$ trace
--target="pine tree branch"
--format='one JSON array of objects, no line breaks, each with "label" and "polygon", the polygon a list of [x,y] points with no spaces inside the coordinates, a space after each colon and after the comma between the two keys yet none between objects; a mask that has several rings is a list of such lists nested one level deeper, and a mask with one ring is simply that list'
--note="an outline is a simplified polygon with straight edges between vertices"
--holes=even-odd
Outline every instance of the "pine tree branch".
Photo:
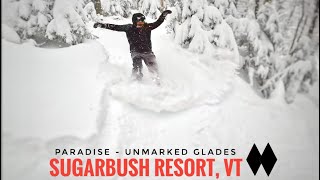
[{"label": "pine tree branch", "polygon": [[255,18],[258,19],[258,15],[259,9],[260,8],[259,5],[259,0],[255,0]]},{"label": "pine tree branch", "polygon": [[284,78],[284,76],[285,76],[289,73],[291,72],[292,68],[293,68],[297,65],[294,63],[293,63],[287,67],[282,71],[279,72],[269,79],[267,81],[260,89],[261,91],[265,90],[274,84],[279,80]]}]

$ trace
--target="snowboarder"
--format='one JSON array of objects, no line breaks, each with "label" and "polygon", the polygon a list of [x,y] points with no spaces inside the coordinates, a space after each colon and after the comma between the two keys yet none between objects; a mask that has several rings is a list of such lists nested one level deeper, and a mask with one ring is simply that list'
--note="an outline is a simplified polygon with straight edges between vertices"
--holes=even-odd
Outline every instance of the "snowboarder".
[{"label": "snowboarder", "polygon": [[125,32],[127,36],[128,41],[130,45],[130,49],[131,55],[133,62],[133,67],[132,74],[133,78],[138,79],[136,80],[141,80],[143,76],[142,69],[143,65],[142,64],[142,59],[148,68],[149,72],[153,75],[153,80],[160,86],[160,81],[158,69],[158,65],[156,61],[156,57],[152,50],[151,35],[151,31],[155,29],[161,25],[164,21],[167,15],[173,12],[169,10],[165,10],[161,15],[157,21],[153,23],[146,23],[145,20],[146,19],[144,15],[140,13],[134,14],[132,18],[132,24],[123,25],[119,25],[99,23],[94,23],[94,28],[98,28],[98,27],[121,32]]}]

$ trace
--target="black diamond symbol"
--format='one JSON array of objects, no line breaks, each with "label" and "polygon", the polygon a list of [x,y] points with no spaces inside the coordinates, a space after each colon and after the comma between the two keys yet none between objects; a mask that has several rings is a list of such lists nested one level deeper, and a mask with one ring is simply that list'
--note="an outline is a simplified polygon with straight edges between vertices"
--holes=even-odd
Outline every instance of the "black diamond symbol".
[{"label": "black diamond symbol", "polygon": [[254,145],[249,154],[246,160],[247,160],[248,163],[250,167],[254,174],[255,175],[256,175],[261,165],[261,160],[260,162],[261,155],[256,145],[254,143]]},{"label": "black diamond symbol", "polygon": [[270,175],[277,161],[277,159],[270,145],[271,144],[268,144],[261,157],[260,161],[264,168],[268,176]]}]

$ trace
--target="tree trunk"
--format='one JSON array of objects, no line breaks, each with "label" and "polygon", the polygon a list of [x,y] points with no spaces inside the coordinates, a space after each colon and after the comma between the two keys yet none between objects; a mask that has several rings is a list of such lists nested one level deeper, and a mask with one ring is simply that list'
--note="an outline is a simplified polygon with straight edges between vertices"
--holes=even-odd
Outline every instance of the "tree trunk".
[{"label": "tree trunk", "polygon": [[161,12],[165,11],[166,7],[165,6],[165,2],[164,1],[166,0],[160,0],[161,10]]},{"label": "tree trunk", "polygon": [[291,56],[293,54],[292,51],[294,47],[296,41],[298,37],[298,33],[301,25],[303,22],[304,17],[305,13],[305,1],[303,1],[302,4],[302,14],[300,19],[299,20],[296,30],[293,41],[290,48],[290,52]]},{"label": "tree trunk", "polygon": [[95,9],[97,13],[98,14],[102,15],[102,9],[101,4],[101,0],[94,0]]},{"label": "tree trunk", "polygon": [[303,34],[308,20],[308,16],[306,16],[303,24],[302,29],[298,38],[297,42],[299,42]]},{"label": "tree trunk", "polygon": [[296,9],[296,7],[295,5],[292,11],[291,10],[288,20],[288,22],[291,22],[291,20]]},{"label": "tree trunk", "polygon": [[311,39],[314,33],[314,31],[317,21],[319,17],[319,0],[317,0],[317,2],[315,10],[313,17],[312,23],[309,30],[308,34]]}]

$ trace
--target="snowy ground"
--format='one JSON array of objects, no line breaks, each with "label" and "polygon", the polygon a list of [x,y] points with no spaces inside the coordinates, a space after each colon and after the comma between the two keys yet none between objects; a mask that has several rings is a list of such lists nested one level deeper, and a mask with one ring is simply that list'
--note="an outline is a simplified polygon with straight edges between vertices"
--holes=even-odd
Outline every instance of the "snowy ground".
[{"label": "snowy ground", "polygon": [[[22,179],[58,179],[49,177],[48,162],[54,155],[54,148],[90,148],[95,147],[123,149],[130,148],[237,148],[237,157],[246,158],[253,144],[256,143],[261,152],[269,142],[279,159],[270,178],[274,180],[319,179],[319,127],[319,105],[301,94],[293,105],[288,105],[281,99],[276,96],[270,100],[261,99],[235,72],[235,65],[231,63],[232,55],[228,52],[218,49],[214,59],[191,54],[173,44],[162,26],[153,32],[153,40],[154,50],[159,62],[162,79],[162,87],[157,87],[151,82],[146,71],[146,78],[142,83],[130,82],[131,62],[128,45],[125,34],[101,29],[93,29],[94,33],[101,38],[96,41],[89,41],[83,44],[68,48],[56,49],[44,49],[33,47],[27,44],[19,45],[2,40],[4,53],[2,57],[3,73],[3,113],[2,120],[3,130],[2,135],[3,145],[3,178],[7,180]],[[262,168],[255,178],[245,161],[242,168],[242,177],[233,179],[263,179],[267,177]],[[151,179],[166,179],[164,178],[147,178]],[[223,169],[221,164],[217,169]]]}]

